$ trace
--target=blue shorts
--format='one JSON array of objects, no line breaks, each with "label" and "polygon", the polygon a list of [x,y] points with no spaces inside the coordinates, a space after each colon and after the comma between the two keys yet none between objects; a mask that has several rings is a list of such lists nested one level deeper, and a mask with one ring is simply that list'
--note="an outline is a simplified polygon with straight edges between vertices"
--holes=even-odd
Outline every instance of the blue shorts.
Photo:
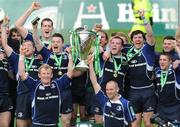
[{"label": "blue shorts", "polygon": [[62,100],[60,101],[62,101],[61,104],[60,113],[65,114],[71,113],[73,111],[72,98],[71,90],[66,90],[62,92],[61,95]]},{"label": "blue shorts", "polygon": [[0,95],[0,113],[8,111],[12,111],[13,109],[12,101],[10,97],[8,96],[10,95]]},{"label": "blue shorts", "polygon": [[152,88],[138,89],[132,89],[131,87],[128,93],[128,97],[127,97],[129,101],[131,101],[133,108],[135,113],[150,112],[154,111],[156,106],[157,100],[157,98],[155,94],[154,88],[150,87]]},{"label": "blue shorts", "polygon": [[[86,102],[85,100],[85,105],[86,115],[89,116],[93,115],[94,114],[93,107],[93,103],[94,91],[87,91],[86,94],[85,98]],[[93,88],[92,87],[92,89],[93,89]]]},{"label": "blue shorts", "polygon": [[41,125],[35,125],[33,123],[31,127],[58,127],[58,125],[49,126]]},{"label": "blue shorts", "polygon": [[86,89],[77,90],[71,89],[72,91],[72,100],[73,104],[78,104],[84,106],[85,105],[86,97],[85,99],[86,93]]},{"label": "blue shorts", "polygon": [[31,94],[29,93],[24,93],[22,94],[21,94],[17,96],[16,105],[16,118],[19,119],[31,119]]},{"label": "blue shorts", "polygon": [[93,108],[94,114],[99,115],[103,115],[103,111],[100,104],[98,97],[95,95],[94,94],[93,103]]},{"label": "blue shorts", "polygon": [[86,99],[85,101],[85,95],[81,96],[80,96],[76,94],[77,95],[73,95],[72,98],[73,104],[78,104],[82,106],[86,105],[85,104]]},{"label": "blue shorts", "polygon": [[177,111],[180,111],[180,103],[178,104],[170,105],[166,105],[158,103],[157,108],[157,113],[160,113],[158,114],[169,121],[173,122],[175,120],[180,121],[180,113]]}]

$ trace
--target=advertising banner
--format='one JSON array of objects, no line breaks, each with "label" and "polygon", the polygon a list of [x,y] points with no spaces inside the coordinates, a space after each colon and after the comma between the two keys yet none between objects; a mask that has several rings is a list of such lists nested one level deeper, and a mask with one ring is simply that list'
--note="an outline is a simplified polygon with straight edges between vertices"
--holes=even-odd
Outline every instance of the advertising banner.
[{"label": "advertising banner", "polygon": [[[41,19],[47,17],[51,18],[54,22],[54,26],[57,31],[68,30],[76,28],[80,26],[86,25],[90,28],[96,23],[103,24],[103,28],[108,30],[110,29],[122,31],[120,30],[130,30],[133,24],[134,19],[132,7],[131,0],[37,0],[41,5],[41,9],[34,12],[32,14],[28,19],[25,24],[25,28],[32,29],[31,22],[37,15]],[[155,34],[161,35],[174,34],[178,24],[178,0],[152,0],[153,15],[153,19],[154,23],[153,27]],[[10,17],[11,21],[11,25],[13,25],[15,21],[22,15],[31,4],[34,0],[7,0],[0,0],[0,8],[2,8],[6,14]]]}]

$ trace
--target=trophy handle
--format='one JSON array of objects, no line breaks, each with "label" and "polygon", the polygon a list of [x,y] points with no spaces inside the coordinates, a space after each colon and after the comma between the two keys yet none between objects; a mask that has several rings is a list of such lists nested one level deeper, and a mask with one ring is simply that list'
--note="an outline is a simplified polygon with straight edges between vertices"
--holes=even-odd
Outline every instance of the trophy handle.
[{"label": "trophy handle", "polygon": [[75,43],[73,42],[74,32],[72,31],[70,31],[70,43],[72,50],[71,49],[72,57],[74,64],[74,66],[76,62],[78,58],[77,54],[78,55],[76,51],[77,51]]},{"label": "trophy handle", "polygon": [[72,32],[70,32],[70,44],[72,47]]}]

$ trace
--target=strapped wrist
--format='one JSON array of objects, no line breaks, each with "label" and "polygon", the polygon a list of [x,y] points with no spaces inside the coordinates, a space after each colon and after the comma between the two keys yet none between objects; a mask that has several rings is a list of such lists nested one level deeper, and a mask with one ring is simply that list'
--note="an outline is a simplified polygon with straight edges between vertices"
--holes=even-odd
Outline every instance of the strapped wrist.
[{"label": "strapped wrist", "polygon": [[20,55],[19,58],[19,60],[24,60],[25,55],[24,57],[24,55]]},{"label": "strapped wrist", "polygon": [[140,19],[143,20],[145,19],[145,16],[141,16]]},{"label": "strapped wrist", "polygon": [[142,25],[147,25],[149,23],[144,17],[143,22],[144,24]]},{"label": "strapped wrist", "polygon": [[3,28],[7,28],[8,26],[8,24],[2,24],[1,27]]}]

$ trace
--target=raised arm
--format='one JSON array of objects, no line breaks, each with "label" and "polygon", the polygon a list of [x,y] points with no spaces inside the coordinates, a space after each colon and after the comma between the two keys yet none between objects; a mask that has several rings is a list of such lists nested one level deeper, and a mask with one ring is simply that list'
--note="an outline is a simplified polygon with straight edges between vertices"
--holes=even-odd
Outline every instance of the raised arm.
[{"label": "raised arm", "polygon": [[27,36],[28,32],[29,31],[25,28],[23,27],[25,26],[23,26],[28,17],[30,16],[32,12],[39,9],[40,8],[40,4],[37,2],[33,2],[32,4],[26,11],[15,23],[15,25],[22,37],[25,38]]},{"label": "raised arm", "polygon": [[3,20],[3,22],[1,26],[1,30],[2,34],[1,36],[2,40],[2,46],[4,49],[7,56],[9,57],[13,51],[13,50],[7,43],[7,28],[9,24],[9,17],[7,16],[5,16]]},{"label": "raised arm", "polygon": [[27,79],[27,74],[25,72],[25,67],[24,62],[25,56],[24,55],[26,51],[26,48],[22,46],[20,48],[20,54],[18,66],[18,72],[20,77],[22,81],[26,79]]},{"label": "raised arm", "polygon": [[176,32],[175,37],[176,40],[180,40],[180,23]]},{"label": "raised arm", "polygon": [[176,40],[172,40],[172,42],[174,46],[174,48],[177,53],[180,59],[180,49],[177,45],[177,44]]},{"label": "raised arm", "polygon": [[153,46],[154,44],[155,46],[155,38],[154,37],[152,28],[150,24],[147,20],[146,18],[145,20],[144,11],[145,10],[141,10],[139,11],[139,15],[140,15],[142,20],[143,20],[145,28],[147,33],[146,36],[147,42],[148,44]]},{"label": "raised arm", "polygon": [[36,24],[32,25],[33,29],[33,39],[35,43],[36,48],[38,52],[42,50],[43,46],[43,45],[38,35],[38,21]]},{"label": "raised arm", "polygon": [[92,83],[94,90],[96,94],[101,90],[101,88],[97,81],[97,77],[96,76],[93,65],[93,56],[91,55],[89,56],[88,56],[89,70],[90,79]]},{"label": "raised arm", "polygon": [[70,78],[74,77],[73,76],[74,64],[73,63],[72,56],[69,52],[69,57],[68,55],[69,60],[68,65],[67,76]]}]

